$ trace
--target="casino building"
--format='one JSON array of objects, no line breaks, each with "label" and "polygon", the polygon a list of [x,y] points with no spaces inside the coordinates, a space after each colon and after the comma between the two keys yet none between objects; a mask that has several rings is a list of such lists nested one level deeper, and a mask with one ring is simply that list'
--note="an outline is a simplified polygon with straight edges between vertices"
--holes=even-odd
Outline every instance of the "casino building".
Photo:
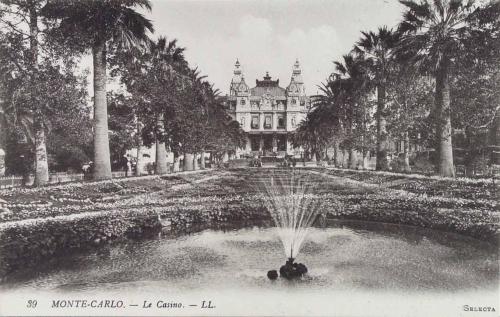
[{"label": "casino building", "polygon": [[300,156],[303,150],[292,147],[289,138],[290,134],[297,128],[299,123],[305,118],[310,107],[310,99],[306,94],[298,59],[293,66],[290,82],[286,88],[281,87],[278,79],[273,80],[267,72],[262,81],[257,79],[255,87],[251,88],[247,85],[240,63],[236,61],[233,77],[230,86],[230,93],[228,97],[226,106],[233,119],[239,122],[242,128],[246,133],[247,139],[245,147],[236,150],[236,157],[253,156],[273,156],[282,157],[286,155]]}]

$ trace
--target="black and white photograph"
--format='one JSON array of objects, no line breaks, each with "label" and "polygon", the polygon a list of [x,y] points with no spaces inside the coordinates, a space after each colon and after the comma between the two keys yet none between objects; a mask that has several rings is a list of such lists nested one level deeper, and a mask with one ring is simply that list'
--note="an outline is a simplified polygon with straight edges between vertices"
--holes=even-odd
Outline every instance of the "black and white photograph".
[{"label": "black and white photograph", "polygon": [[500,316],[500,0],[0,0],[0,316],[317,316],[350,317],[491,317]]}]

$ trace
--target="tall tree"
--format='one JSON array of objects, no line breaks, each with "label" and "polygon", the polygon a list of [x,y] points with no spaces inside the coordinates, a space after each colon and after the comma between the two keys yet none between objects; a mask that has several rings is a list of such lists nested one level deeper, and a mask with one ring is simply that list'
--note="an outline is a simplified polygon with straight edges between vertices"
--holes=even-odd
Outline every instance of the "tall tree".
[{"label": "tall tree", "polygon": [[463,53],[464,41],[470,38],[470,20],[481,11],[475,0],[440,0],[430,1],[399,0],[407,9],[399,26],[399,30],[403,35],[401,40],[400,53],[422,68],[426,72],[432,74],[436,81],[434,102],[436,118],[436,125],[439,161],[438,166],[438,171],[441,176],[450,177],[455,177],[453,157],[451,113],[452,109],[450,91],[450,80],[453,75],[452,70],[460,65],[455,62],[457,56]]},{"label": "tall tree", "polygon": [[[334,150],[334,160],[337,167],[341,165],[340,158],[340,144],[346,140],[345,126],[346,112],[345,104],[342,99],[345,95],[343,82],[338,74],[332,75],[320,87],[321,94],[313,97],[312,102],[312,112],[318,113],[312,117],[320,120],[316,123],[317,127],[313,127],[313,129],[322,129],[322,135],[327,139],[324,140],[325,146],[333,144]],[[315,123],[307,119],[302,123],[297,130],[308,130],[307,126]]]},{"label": "tall tree", "polygon": [[[349,151],[349,168],[356,168],[357,161],[356,158],[356,144],[357,134],[355,130],[356,124],[364,121],[366,104],[365,104],[369,81],[366,71],[366,60],[352,54],[343,55],[343,60],[334,62],[336,69],[336,84],[339,90],[339,97],[336,102],[339,104],[338,108],[341,109],[345,128],[345,132],[346,138],[344,142],[346,147]],[[357,129],[363,131],[364,124]]]},{"label": "tall tree", "polygon": [[432,105],[432,94],[434,82],[429,76],[422,76],[420,72],[411,65],[402,61],[396,65],[391,73],[387,88],[387,102],[390,115],[387,123],[389,135],[398,142],[403,141],[403,166],[399,167],[405,172],[410,172],[410,138],[415,146],[417,142],[422,143],[427,140],[422,139],[423,131],[429,131],[433,128],[427,125],[430,112],[430,105]]},{"label": "tall tree", "polygon": [[[37,86],[38,77],[39,41],[39,12],[43,1],[33,0],[2,0],[2,6],[0,12],[9,14],[2,18],[2,23],[15,32],[28,38],[27,62],[24,69],[29,78],[29,85],[33,89]],[[36,187],[47,183],[49,178],[48,169],[46,130],[42,117],[41,102],[37,96],[36,92],[32,91],[29,101],[33,122],[34,133],[35,161],[35,178],[34,183]],[[21,29],[18,24],[27,24],[27,33]]]},{"label": "tall tree", "polygon": [[[491,163],[495,165],[500,165],[500,128],[499,124],[500,116],[500,1],[476,13],[470,21],[470,36],[464,43],[464,52],[454,60],[458,65],[451,82],[451,102],[454,108],[452,115],[452,126],[464,132],[465,142],[457,145],[466,149],[463,160],[467,173],[472,173],[478,163]],[[490,153],[484,151],[489,145]],[[492,154],[489,161],[486,154]]]},{"label": "tall tree", "polygon": [[[164,37],[160,37],[156,43],[152,47],[153,67],[158,67],[166,70],[170,81],[169,85],[171,93],[165,100],[170,102],[163,104],[167,107],[175,107],[175,97],[174,95],[178,86],[176,82],[179,75],[182,76],[187,70],[187,63],[184,56],[185,48],[177,46],[177,41],[176,39],[169,41]],[[159,110],[157,117],[157,126],[155,131],[156,147],[156,173],[161,175],[167,173],[166,148],[166,138],[168,137],[165,132],[166,119],[165,114],[171,112],[167,109],[164,108]],[[161,72],[162,76],[166,73]]]},{"label": "tall tree", "polygon": [[74,0],[49,0],[42,13],[47,17],[58,20],[61,33],[67,38],[72,38],[90,48],[93,56],[94,110],[94,179],[111,179],[111,168],[108,131],[106,89],[107,76],[106,72],[107,60],[107,50],[112,47],[125,50],[139,46],[144,46],[149,42],[148,31],[153,32],[152,23],[141,14],[133,10],[134,7],[140,7],[151,11],[151,3],[147,0],[88,0],[84,1]]},{"label": "tall tree", "polygon": [[3,31],[0,52],[3,101],[2,109],[5,116],[10,116],[9,122],[12,128],[22,131],[34,154],[35,186],[44,185],[48,180],[49,154],[47,150],[48,139],[52,126],[61,126],[54,114],[66,107],[66,113],[80,112],[83,106],[86,95],[84,77],[76,72],[76,60],[65,48],[58,45],[47,35],[51,30],[51,26],[44,21],[41,10],[46,0],[0,0],[0,21]]},{"label": "tall tree", "polygon": [[136,107],[135,111],[136,117],[142,128],[139,134],[144,136],[144,144],[148,146],[154,143],[156,147],[156,174],[167,174],[166,146],[171,137],[166,129],[176,108],[181,106],[180,97],[182,87],[181,80],[187,78],[188,66],[184,56],[185,48],[178,46],[176,39],[168,41],[165,37],[160,37],[156,42],[151,43],[149,52],[136,49],[118,54],[114,57],[112,74],[119,77],[131,96],[131,100]]},{"label": "tall tree", "polygon": [[399,39],[398,34],[384,26],[378,29],[377,33],[371,32],[362,32],[362,37],[355,45],[354,50],[360,57],[365,59],[365,65],[370,72],[377,92],[377,109],[376,113],[377,131],[377,151],[376,170],[388,170],[389,166],[388,159],[388,147],[387,123],[386,94],[388,77],[392,67],[394,52]]}]

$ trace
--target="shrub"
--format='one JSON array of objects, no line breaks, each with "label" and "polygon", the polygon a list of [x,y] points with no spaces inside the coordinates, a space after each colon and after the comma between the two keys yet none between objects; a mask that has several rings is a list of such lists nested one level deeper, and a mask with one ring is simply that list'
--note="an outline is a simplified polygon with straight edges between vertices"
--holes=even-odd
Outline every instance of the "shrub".
[{"label": "shrub", "polygon": [[415,158],[414,163],[414,165],[411,171],[424,174],[429,175],[433,174],[435,170],[435,167],[432,163],[428,158],[424,156],[420,156]]},{"label": "shrub", "polygon": [[120,215],[115,211],[102,214],[86,215],[55,220],[47,219],[26,222],[22,224],[4,225],[0,232],[0,276],[20,268],[36,265],[42,260],[53,256],[72,252],[76,250],[92,248],[114,240],[130,237],[135,237],[161,228],[157,215],[148,212],[132,213]]},{"label": "shrub", "polygon": [[403,158],[401,157],[397,157],[390,162],[390,167],[393,172],[396,172],[401,173],[406,172],[405,169],[405,163]]}]

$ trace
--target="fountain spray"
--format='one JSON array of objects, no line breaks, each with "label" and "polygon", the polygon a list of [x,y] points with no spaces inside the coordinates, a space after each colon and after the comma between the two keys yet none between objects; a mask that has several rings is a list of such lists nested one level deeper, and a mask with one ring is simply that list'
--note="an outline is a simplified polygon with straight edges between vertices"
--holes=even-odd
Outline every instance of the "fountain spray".
[{"label": "fountain spray", "polygon": [[293,170],[284,175],[273,175],[268,180],[264,180],[262,186],[265,190],[265,196],[264,203],[271,215],[277,229],[278,234],[282,242],[287,260],[285,265],[280,268],[280,275],[286,278],[301,277],[307,270],[306,265],[294,263],[303,242],[308,232],[308,228],[312,225],[318,213],[319,200],[313,195],[308,192],[309,186],[301,177],[302,175]]}]

